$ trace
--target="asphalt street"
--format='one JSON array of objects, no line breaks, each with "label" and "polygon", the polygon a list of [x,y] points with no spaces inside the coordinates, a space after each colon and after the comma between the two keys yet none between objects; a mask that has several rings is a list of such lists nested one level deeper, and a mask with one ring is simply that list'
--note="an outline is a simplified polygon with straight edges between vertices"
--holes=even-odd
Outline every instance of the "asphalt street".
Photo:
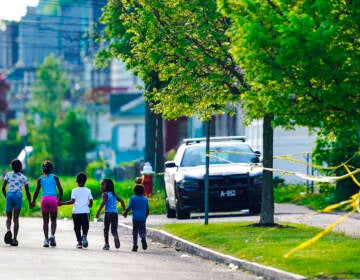
[{"label": "asphalt street", "polygon": [[[91,222],[90,231],[88,235],[89,247],[85,249],[77,249],[72,220],[59,220],[57,234],[56,233],[57,244],[55,248],[43,248],[42,220],[38,218],[24,218],[20,217],[19,247],[12,247],[0,241],[0,273],[1,279],[118,279],[155,279],[159,280],[180,279],[197,279],[202,280],[221,279],[225,280],[260,279],[254,275],[229,266],[212,262],[175,249],[157,242],[148,241],[150,247],[145,252],[140,248],[138,252],[131,252],[132,244],[131,232],[126,227],[119,227],[121,245],[120,249],[115,249],[112,243],[110,251],[102,250],[103,243],[102,222]],[[5,233],[5,217],[0,217],[1,228],[2,238]]]},{"label": "asphalt street", "polygon": [[[42,218],[20,218],[19,247],[12,247],[0,241],[0,271],[1,279],[63,279],[67,277],[74,279],[113,279],[121,277],[129,278],[166,280],[170,279],[197,279],[201,280],[222,279],[304,279],[295,275],[289,275],[281,271],[275,271],[270,268],[239,261],[239,265],[232,265],[238,261],[197,246],[193,244],[186,244],[181,247],[179,241],[174,237],[165,236],[169,240],[161,239],[165,235],[152,232],[150,235],[157,238],[148,238],[149,248],[145,252],[140,248],[138,252],[131,252],[132,243],[131,228],[131,217],[124,218],[119,216],[121,225],[119,229],[121,244],[120,249],[115,249],[112,243],[110,251],[103,251],[103,226],[102,222],[91,222],[89,236],[88,234],[89,245],[88,249],[77,249],[72,220],[58,220],[57,246],[53,248],[43,248]],[[327,227],[338,220],[345,213],[318,213],[303,207],[290,204],[275,204],[275,222],[288,222],[300,223],[322,228]],[[246,212],[210,214],[209,223],[220,221],[248,221],[259,222],[259,215],[250,215]],[[192,214],[191,219],[187,220],[168,219],[163,215],[150,215],[147,222],[148,227],[169,223],[204,223],[204,215],[200,214]],[[355,237],[360,237],[360,213],[354,213],[351,217],[345,220],[333,229]],[[5,217],[0,217],[1,233],[3,237],[5,233]],[[237,268],[239,267],[247,268],[248,272]]]}]

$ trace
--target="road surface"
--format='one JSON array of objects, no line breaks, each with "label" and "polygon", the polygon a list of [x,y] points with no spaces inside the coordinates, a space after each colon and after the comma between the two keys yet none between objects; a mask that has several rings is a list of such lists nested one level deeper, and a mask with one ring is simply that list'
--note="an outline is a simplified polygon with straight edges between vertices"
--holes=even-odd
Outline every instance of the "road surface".
[{"label": "road surface", "polygon": [[[131,252],[132,245],[131,232],[123,228],[119,228],[121,244],[120,249],[115,249],[112,243],[110,251],[102,250],[103,243],[102,222],[91,223],[88,237],[89,245],[88,249],[77,249],[72,220],[59,220],[57,234],[56,233],[57,244],[55,248],[43,248],[42,220],[38,218],[26,218],[20,217],[19,247],[12,247],[0,241],[0,271],[1,279],[113,279],[139,279],[174,280],[191,279],[204,280],[219,279],[226,280],[255,279],[259,278],[247,272],[235,270],[231,267],[202,259],[149,240],[149,248],[145,252],[140,247],[138,252]],[[2,226],[2,240],[5,233],[5,217],[0,217],[0,222]]]}]

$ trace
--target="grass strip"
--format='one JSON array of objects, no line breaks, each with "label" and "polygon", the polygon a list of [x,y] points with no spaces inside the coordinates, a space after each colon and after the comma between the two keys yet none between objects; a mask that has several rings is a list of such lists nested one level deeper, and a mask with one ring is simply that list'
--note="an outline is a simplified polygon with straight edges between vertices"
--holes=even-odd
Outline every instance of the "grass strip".
[{"label": "grass strip", "polygon": [[225,254],[242,259],[255,262],[305,276],[309,278],[334,279],[360,279],[360,260],[359,239],[346,236],[344,234],[331,232],[310,246],[300,251],[288,258],[283,257],[285,254],[298,245],[314,236],[322,230],[317,228],[298,224],[282,223],[275,227],[266,227],[254,226],[257,224],[242,222],[215,222],[207,225],[199,224],[170,224],[159,227],[158,228],[189,241]]}]

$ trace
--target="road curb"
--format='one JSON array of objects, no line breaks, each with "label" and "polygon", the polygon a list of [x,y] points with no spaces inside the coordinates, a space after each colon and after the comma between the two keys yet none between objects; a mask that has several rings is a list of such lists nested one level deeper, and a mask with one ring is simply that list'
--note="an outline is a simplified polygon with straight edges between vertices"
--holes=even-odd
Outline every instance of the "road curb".
[{"label": "road curb", "polygon": [[[273,280],[286,279],[302,280],[307,278],[301,275],[291,273],[275,268],[248,261],[235,258],[231,256],[220,253],[198,245],[187,241],[178,237],[172,235],[164,231],[147,227],[147,234],[152,240],[157,241],[180,250],[188,253],[194,255],[213,261],[229,265],[233,265],[262,277]],[[124,224],[119,224],[122,226],[128,228],[130,231],[132,228],[131,226]]]}]

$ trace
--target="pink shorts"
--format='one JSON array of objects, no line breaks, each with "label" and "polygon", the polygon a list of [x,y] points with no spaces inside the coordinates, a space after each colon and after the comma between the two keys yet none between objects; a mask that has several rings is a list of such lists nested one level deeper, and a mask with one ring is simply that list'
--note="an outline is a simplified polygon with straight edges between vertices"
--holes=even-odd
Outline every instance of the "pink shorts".
[{"label": "pink shorts", "polygon": [[41,200],[41,208],[42,212],[57,212],[58,208],[58,204],[57,197],[55,196],[43,196]]}]

